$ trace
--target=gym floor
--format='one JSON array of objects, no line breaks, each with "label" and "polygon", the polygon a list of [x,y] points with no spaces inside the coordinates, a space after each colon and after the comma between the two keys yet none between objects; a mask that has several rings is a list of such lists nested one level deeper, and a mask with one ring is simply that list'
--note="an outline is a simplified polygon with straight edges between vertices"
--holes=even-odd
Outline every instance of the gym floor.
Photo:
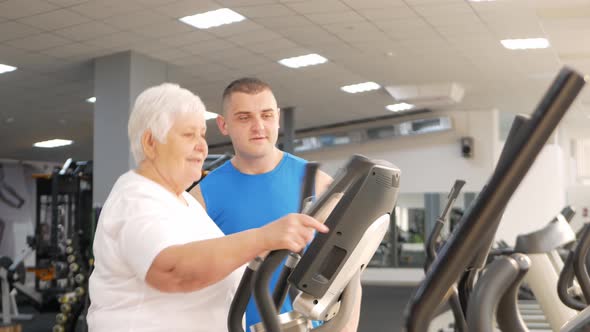
[{"label": "gym floor", "polygon": [[[388,332],[400,330],[403,324],[403,313],[408,300],[414,289],[409,287],[375,286],[363,286],[363,301],[360,324],[358,332]],[[57,312],[39,312],[31,306],[25,303],[19,303],[19,309],[21,313],[30,313],[34,314],[34,318],[29,321],[20,321],[23,332],[45,332],[50,331],[54,324]],[[85,324],[82,320],[77,326],[76,332],[86,332]]]},{"label": "gym floor", "polygon": [[[363,303],[359,331],[384,332],[395,331],[402,327],[403,317],[403,312],[408,299],[414,288],[397,287],[363,286]],[[25,302],[21,303],[19,300],[19,311],[22,313],[32,313],[34,316],[32,320],[26,321],[19,321],[22,327],[23,332],[49,332],[54,325],[57,312],[40,312],[30,305]],[[86,332],[85,323],[79,322],[76,332]]]},{"label": "gym floor", "polygon": [[[55,323],[55,318],[58,311],[52,312],[41,312],[37,311],[34,307],[25,303],[19,303],[19,309],[20,313],[33,314],[33,319],[29,320],[17,321],[21,326],[23,332],[47,332],[51,330]],[[80,322],[77,326],[76,332],[85,332],[86,330],[85,325],[87,324]]]}]

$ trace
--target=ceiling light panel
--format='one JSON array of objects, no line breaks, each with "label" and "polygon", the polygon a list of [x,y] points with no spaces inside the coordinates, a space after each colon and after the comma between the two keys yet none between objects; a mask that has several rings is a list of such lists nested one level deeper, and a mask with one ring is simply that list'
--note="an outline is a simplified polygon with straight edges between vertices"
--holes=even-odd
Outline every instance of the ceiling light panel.
[{"label": "ceiling light panel", "polygon": [[245,20],[245,17],[238,13],[230,9],[226,8],[215,10],[189,16],[186,16],[179,19],[182,22],[192,26],[199,29],[206,29],[223,25],[228,24],[239,22]]},{"label": "ceiling light panel", "polygon": [[406,103],[396,103],[398,104],[387,105],[386,108],[387,109],[390,111],[394,112],[398,112],[410,110],[414,108],[414,105]]},{"label": "ceiling light panel", "polygon": [[52,148],[70,145],[74,142],[71,140],[57,139],[53,139],[51,140],[43,141],[34,143],[33,145],[34,147],[45,148]]},{"label": "ceiling light panel", "polygon": [[340,89],[345,92],[353,94],[376,90],[380,88],[380,85],[374,82],[362,82],[364,83],[352,84],[353,85],[342,86]]},{"label": "ceiling light panel", "polygon": [[509,39],[501,40],[501,44],[506,48],[512,50],[538,49],[549,48],[550,44],[548,40],[544,38],[529,38],[527,39]]},{"label": "ceiling light panel", "polygon": [[0,64],[0,74],[11,72],[16,70],[18,68],[16,67],[15,67],[3,64]]},{"label": "ceiling light panel", "polygon": [[315,65],[321,64],[327,62],[327,59],[317,54],[309,54],[300,56],[282,59],[278,61],[281,64],[290,68],[298,68]]}]

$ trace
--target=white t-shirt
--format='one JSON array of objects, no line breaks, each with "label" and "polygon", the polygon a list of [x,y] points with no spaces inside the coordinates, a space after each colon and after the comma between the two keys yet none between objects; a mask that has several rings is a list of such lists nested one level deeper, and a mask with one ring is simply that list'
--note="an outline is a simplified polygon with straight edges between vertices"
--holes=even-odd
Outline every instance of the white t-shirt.
[{"label": "white t-shirt", "polygon": [[239,269],[215,284],[191,293],[164,293],[153,288],[145,282],[147,272],[156,256],[164,249],[173,245],[225,236],[198,202],[188,193],[182,193],[189,206],[184,205],[171,193],[158,184],[130,170],[118,179],[102,209],[94,240],[95,267],[89,280],[89,291],[91,302],[88,314],[88,323],[90,332],[146,331],[212,332],[227,331],[227,318],[230,304],[244,269]]}]

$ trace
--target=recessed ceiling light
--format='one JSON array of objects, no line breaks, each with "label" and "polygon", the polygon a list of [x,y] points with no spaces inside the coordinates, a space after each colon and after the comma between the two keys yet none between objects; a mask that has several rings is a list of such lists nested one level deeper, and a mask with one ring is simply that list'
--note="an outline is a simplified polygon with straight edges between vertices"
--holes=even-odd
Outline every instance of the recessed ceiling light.
[{"label": "recessed ceiling light", "polygon": [[308,54],[306,55],[300,56],[282,59],[277,62],[283,65],[292,68],[297,68],[321,64],[327,62],[327,59],[317,54]]},{"label": "recessed ceiling light", "polygon": [[550,45],[549,41],[545,38],[530,38],[528,39],[509,39],[501,40],[501,43],[505,48],[513,50],[536,49],[548,48]]},{"label": "recessed ceiling light", "polygon": [[91,97],[85,100],[90,103],[95,103],[96,101],[96,97]]},{"label": "recessed ceiling light", "polygon": [[343,86],[339,88],[345,92],[353,94],[357,93],[370,91],[379,89],[380,85],[374,82],[363,82],[365,83],[360,83],[351,85]]},{"label": "recessed ceiling light", "polygon": [[63,146],[71,145],[73,142],[72,140],[56,139],[52,139],[52,140],[43,141],[41,142],[37,142],[33,144],[34,147],[47,148],[53,148]]},{"label": "recessed ceiling light", "polygon": [[390,111],[395,112],[399,112],[409,110],[415,107],[414,106],[414,105],[406,103],[396,103],[398,104],[387,105],[386,108],[387,109]]},{"label": "recessed ceiling light", "polygon": [[245,19],[245,17],[234,11],[230,9],[226,8],[215,10],[189,16],[186,16],[179,19],[182,22],[197,28],[200,29],[207,29],[212,27],[216,27],[221,25],[239,22]]},{"label": "recessed ceiling light", "polygon": [[217,118],[218,114],[216,113],[211,112],[207,111],[205,113],[205,120],[208,120]]},{"label": "recessed ceiling light", "polygon": [[14,71],[18,68],[16,67],[15,67],[3,64],[0,64],[0,74],[1,74]]}]

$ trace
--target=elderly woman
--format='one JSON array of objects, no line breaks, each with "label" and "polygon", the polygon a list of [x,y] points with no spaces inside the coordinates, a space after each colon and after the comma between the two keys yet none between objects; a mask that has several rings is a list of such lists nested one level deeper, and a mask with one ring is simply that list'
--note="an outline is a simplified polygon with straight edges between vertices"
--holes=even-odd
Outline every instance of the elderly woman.
[{"label": "elderly woman", "polygon": [[314,231],[327,232],[327,227],[307,215],[291,214],[261,228],[225,236],[197,202],[185,189],[200,177],[202,165],[208,151],[205,139],[206,125],[204,117],[205,107],[198,97],[176,85],[169,83],[147,89],[137,99],[129,119],[128,130],[132,153],[139,166],[119,177],[103,207],[94,240],[95,267],[89,281],[91,304],[88,315],[89,330],[97,332],[136,331],[226,331],[226,322],[230,304],[242,273],[242,266],[265,251],[280,249],[299,251],[312,239]]}]

